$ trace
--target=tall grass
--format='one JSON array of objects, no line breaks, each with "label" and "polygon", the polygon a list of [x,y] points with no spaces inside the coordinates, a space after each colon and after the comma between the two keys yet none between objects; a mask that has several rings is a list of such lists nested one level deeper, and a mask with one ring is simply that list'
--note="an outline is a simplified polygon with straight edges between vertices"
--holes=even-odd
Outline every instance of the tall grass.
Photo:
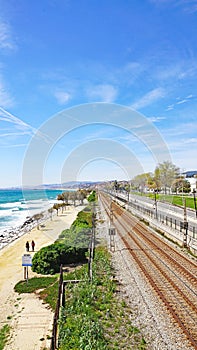
[{"label": "tall grass", "polygon": [[0,350],[3,350],[5,346],[8,339],[9,334],[10,330],[9,324],[8,326],[7,324],[3,326],[0,330]]},{"label": "tall grass", "polygon": [[117,349],[145,349],[146,343],[138,329],[132,326],[130,319],[130,311],[127,307],[125,302],[117,300],[116,290],[117,286],[113,279],[109,253],[102,247],[96,249],[95,254],[95,258],[93,264],[93,279],[91,284],[88,280],[87,267],[85,266],[71,274],[67,275],[67,279],[83,279],[77,284],[70,284],[66,285],[66,302],[65,307],[61,309],[61,316],[59,326],[59,336],[60,350],[70,350],[79,349],[94,350]]}]

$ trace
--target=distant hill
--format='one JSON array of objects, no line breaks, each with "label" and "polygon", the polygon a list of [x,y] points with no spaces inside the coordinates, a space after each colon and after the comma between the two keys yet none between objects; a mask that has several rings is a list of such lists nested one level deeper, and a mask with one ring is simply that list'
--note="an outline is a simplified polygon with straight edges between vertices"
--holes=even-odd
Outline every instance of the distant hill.
[{"label": "distant hill", "polygon": [[35,189],[39,190],[46,189],[70,189],[87,188],[101,184],[105,182],[97,181],[99,182],[87,181],[69,181],[71,182],[67,182],[60,184],[43,184],[35,186],[20,186],[12,187],[0,188],[0,190],[19,190],[23,189],[30,190]]},{"label": "distant hill", "polygon": [[187,177],[185,178],[190,178],[196,176],[197,174],[197,170],[193,170],[195,171],[188,171],[181,173]]},{"label": "distant hill", "polygon": [[34,188],[41,189],[55,189],[68,188],[68,189],[87,188],[93,186],[94,186],[101,183],[101,182],[83,181],[69,181],[71,182],[67,182],[60,184],[45,184],[34,187]]}]

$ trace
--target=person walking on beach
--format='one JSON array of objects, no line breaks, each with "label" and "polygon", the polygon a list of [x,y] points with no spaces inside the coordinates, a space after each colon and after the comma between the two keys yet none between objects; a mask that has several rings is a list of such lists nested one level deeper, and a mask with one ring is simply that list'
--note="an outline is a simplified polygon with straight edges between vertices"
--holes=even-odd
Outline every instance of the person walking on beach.
[{"label": "person walking on beach", "polygon": [[29,251],[29,242],[27,240],[26,245],[26,251],[30,252]]},{"label": "person walking on beach", "polygon": [[34,251],[35,245],[35,243],[33,239],[31,243],[32,249],[32,251]]}]

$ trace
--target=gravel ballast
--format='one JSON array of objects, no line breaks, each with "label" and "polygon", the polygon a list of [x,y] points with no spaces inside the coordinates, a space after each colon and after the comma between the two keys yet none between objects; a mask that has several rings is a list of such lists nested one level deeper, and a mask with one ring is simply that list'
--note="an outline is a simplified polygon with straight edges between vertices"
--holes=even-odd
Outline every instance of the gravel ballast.
[{"label": "gravel ballast", "polygon": [[[168,314],[163,304],[155,293],[130,255],[123,245],[119,237],[116,234],[115,239],[115,250],[111,253],[112,259],[112,263],[116,277],[120,284],[119,289],[119,293],[130,307],[131,311],[131,321],[132,325],[138,327],[142,333],[147,343],[147,349],[154,350],[187,350],[194,349],[181,333],[180,329],[176,325],[173,319]],[[109,220],[101,203],[100,202],[97,215],[98,222],[96,239],[102,243],[107,245],[109,249],[109,236],[108,232],[109,226]]]}]

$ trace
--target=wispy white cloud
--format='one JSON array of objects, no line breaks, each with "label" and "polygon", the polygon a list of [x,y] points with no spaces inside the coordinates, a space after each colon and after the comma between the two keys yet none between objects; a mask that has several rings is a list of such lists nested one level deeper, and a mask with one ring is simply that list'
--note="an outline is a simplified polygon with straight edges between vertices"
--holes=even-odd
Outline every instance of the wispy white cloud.
[{"label": "wispy white cloud", "polygon": [[14,132],[12,128],[8,129],[3,129],[1,128],[0,130],[5,137],[5,130],[8,130],[7,134],[7,138],[10,139],[11,137],[15,139],[17,136],[23,137],[21,136],[27,135],[31,136],[35,135],[38,137],[43,139],[46,143],[50,143],[54,141],[47,135],[42,133],[38,130],[32,126],[26,123],[1,107],[0,108],[0,122],[6,122],[10,124],[15,127]]},{"label": "wispy white cloud", "polygon": [[1,148],[14,148],[19,147],[17,148],[23,147],[27,147],[28,144],[24,143],[20,144],[1,144]]},{"label": "wispy white cloud", "polygon": [[174,104],[170,104],[172,105],[167,106],[166,111],[169,111],[174,109]]},{"label": "wispy white cloud", "polygon": [[186,139],[185,142],[187,144],[197,144],[197,138],[193,137],[193,138]]},{"label": "wispy white cloud", "polygon": [[197,11],[197,0],[181,0],[179,1],[180,5],[183,5],[184,10],[187,12],[193,14],[191,13],[196,13]]},{"label": "wispy white cloud", "polygon": [[197,122],[181,122],[179,118],[179,123],[177,124],[173,124],[170,126],[168,125],[164,128],[163,126],[162,131],[162,132],[166,139],[167,138],[174,142],[179,142],[177,143],[182,144],[183,142],[183,140],[196,138],[197,128]]},{"label": "wispy white cloud", "polygon": [[167,118],[163,117],[158,117],[155,116],[147,118],[150,122],[155,122],[153,123],[160,122],[161,120],[165,120]]},{"label": "wispy white cloud", "polygon": [[159,99],[163,98],[165,95],[166,94],[164,89],[162,88],[157,88],[150,91],[142,97],[137,101],[131,105],[131,108],[137,110],[145,107],[152,104],[153,103]]},{"label": "wispy white cloud", "polygon": [[0,108],[0,121],[2,121],[14,124],[16,128],[24,131],[28,131],[27,130],[32,133],[35,132],[35,129],[31,126],[7,111],[1,107]]},{"label": "wispy white cloud", "polygon": [[116,98],[118,93],[117,89],[112,85],[106,84],[99,84],[101,85],[97,85],[90,87],[92,88],[88,88],[86,92],[89,99],[93,100],[94,101],[98,101],[110,103],[115,101]]},{"label": "wispy white cloud", "polygon": [[27,131],[23,131],[21,132],[13,132],[1,133],[0,135],[1,139],[3,137],[16,137],[24,135],[29,135],[29,132]]},{"label": "wispy white cloud", "polygon": [[54,93],[56,100],[57,98],[58,103],[62,105],[68,103],[68,102],[71,98],[71,94],[67,93],[69,92],[60,91],[56,91],[55,94]]},{"label": "wispy white cloud", "polygon": [[188,100],[186,99],[184,99],[179,101],[178,100],[177,105],[182,104],[188,102]]},{"label": "wispy white cloud", "polygon": [[[27,124],[4,109],[0,107],[0,146],[5,148],[16,147],[17,145],[21,146],[22,145],[23,146],[27,144],[27,140],[35,133],[34,128]],[[23,143],[26,142],[25,144]]]},{"label": "wispy white cloud", "polygon": [[158,65],[155,69],[154,72],[154,77],[160,81],[174,81],[184,80],[188,78],[192,78],[196,77],[197,73],[197,66],[196,59],[192,59],[189,57],[189,58],[184,60],[180,59],[179,61],[173,63],[173,65],[163,66]]},{"label": "wispy white cloud", "polygon": [[12,106],[13,104],[13,100],[9,93],[6,89],[5,84],[3,82],[1,76],[0,79],[0,106],[4,107],[2,108],[7,108]]},{"label": "wispy white cloud", "polygon": [[169,111],[175,109],[177,105],[180,105],[191,102],[194,97],[191,93],[190,95],[187,96],[187,97],[180,99],[182,98],[178,97],[176,98],[176,102],[170,105],[166,108],[166,111]]},{"label": "wispy white cloud", "polygon": [[12,38],[11,32],[11,28],[10,27],[7,23],[3,22],[0,18],[0,49],[7,49],[12,50],[16,48],[16,46]]},{"label": "wispy white cloud", "polygon": [[191,14],[197,12],[197,0],[148,0],[152,3],[157,6],[162,5],[169,5],[175,7],[181,8],[184,11]]},{"label": "wispy white cloud", "polygon": [[157,69],[156,67],[155,77],[160,80],[167,80],[180,77],[182,75],[183,71],[183,69],[181,64],[180,62],[175,64],[174,65],[165,67],[167,66],[161,67],[160,65]]}]

